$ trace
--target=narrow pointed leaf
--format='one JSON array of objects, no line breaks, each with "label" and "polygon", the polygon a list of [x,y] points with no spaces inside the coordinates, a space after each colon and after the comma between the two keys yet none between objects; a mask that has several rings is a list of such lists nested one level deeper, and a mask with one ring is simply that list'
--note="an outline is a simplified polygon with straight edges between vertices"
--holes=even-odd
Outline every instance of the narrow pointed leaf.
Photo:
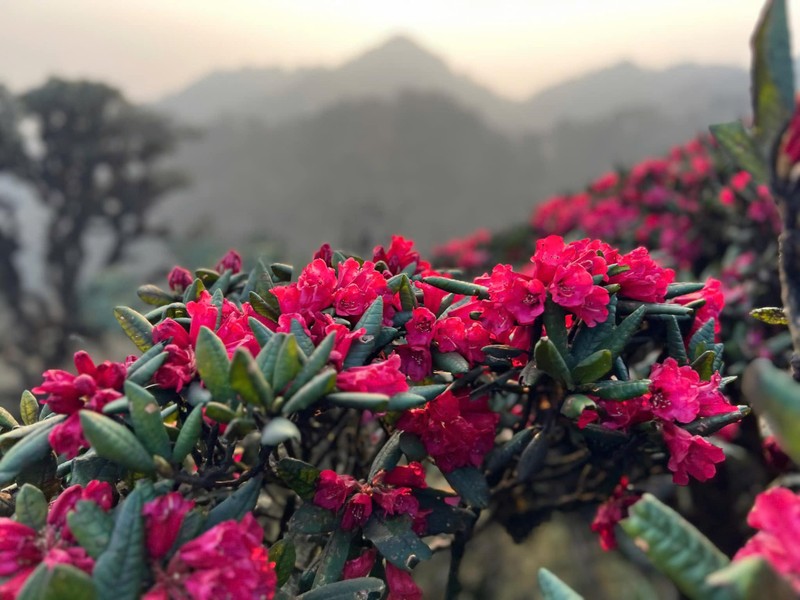
[{"label": "narrow pointed leaf", "polygon": [[[741,121],[710,125],[710,132],[725,153],[737,168],[748,171],[753,177],[757,184],[766,184],[769,180],[766,164],[757,145],[748,131],[746,131]],[[681,294],[675,294],[668,297],[676,297],[690,292],[685,292]]]},{"label": "narrow pointed leaf", "polygon": [[206,387],[211,393],[214,399],[221,402],[231,399],[234,394],[229,381],[229,371],[230,365],[226,348],[218,336],[211,330],[205,326],[201,326],[196,345],[196,359],[197,369]]},{"label": "narrow pointed leaf", "polygon": [[128,372],[127,380],[140,385],[146,385],[152,378],[156,372],[167,360],[169,356],[169,352],[163,351],[150,359],[133,372],[134,373]]},{"label": "narrow pointed leaf", "polygon": [[665,322],[666,328],[667,346],[668,354],[677,361],[679,365],[685,365],[689,363],[686,351],[685,342],[677,319],[673,316]]},{"label": "narrow pointed leaf", "polygon": [[489,488],[485,477],[478,468],[470,467],[463,467],[444,474],[448,482],[467,505],[477,508],[487,508],[489,501]]},{"label": "narrow pointed leaf", "polygon": [[387,394],[362,392],[338,392],[326,395],[326,400],[333,405],[361,410],[383,411],[387,408],[390,398]]},{"label": "narrow pointed leaf", "polygon": [[336,369],[326,368],[298,390],[281,408],[281,414],[286,415],[306,409],[317,402],[324,396],[334,388],[337,375]]},{"label": "narrow pointed leaf", "polygon": [[304,500],[308,500],[312,498],[316,490],[316,484],[320,474],[320,470],[313,466],[300,460],[289,458],[282,458],[277,465],[277,474],[284,482],[288,486]]},{"label": "narrow pointed leaf", "polygon": [[377,600],[383,597],[386,587],[383,581],[377,578],[369,577],[363,577],[333,583],[319,587],[298,596],[298,600]]},{"label": "narrow pointed leaf", "polygon": [[80,410],[80,416],[81,424],[84,434],[98,455],[135,472],[152,473],[155,469],[155,464],[151,455],[131,431],[114,420],[99,413],[87,410]]},{"label": "narrow pointed leaf", "polygon": [[574,381],[579,384],[592,382],[598,380],[609,372],[612,368],[612,354],[610,350],[605,349],[595,352],[576,365],[572,372]]},{"label": "narrow pointed leaf", "polygon": [[39,404],[34,395],[30,391],[26,390],[21,394],[20,407],[20,415],[24,425],[31,425],[37,422],[39,410]]},{"label": "narrow pointed leaf", "polygon": [[37,531],[45,527],[48,510],[48,503],[42,491],[36,487],[26,483],[20,489],[15,498],[15,508],[14,519],[18,522],[31,528]]},{"label": "narrow pointed leaf", "polygon": [[239,346],[235,352],[230,367],[230,386],[241,398],[247,404],[265,407],[271,406],[273,399],[273,390],[262,373],[255,360],[247,349]]},{"label": "narrow pointed leaf", "polygon": [[533,429],[528,428],[518,432],[507,442],[502,446],[494,450],[488,455],[486,463],[486,469],[489,474],[494,474],[505,468],[510,462],[514,455],[522,451],[529,443],[535,433]]},{"label": "narrow pointed leaf", "polygon": [[319,373],[328,362],[336,341],[336,333],[332,332],[326,336],[314,350],[309,354],[307,362],[303,365],[301,369],[286,392],[285,397],[290,398],[303,386]]},{"label": "narrow pointed leaf", "polygon": [[337,528],[329,538],[327,543],[322,553],[311,589],[315,589],[325,585],[337,582],[341,579],[344,565],[347,560],[350,548],[351,541],[354,536],[355,532],[342,530]]},{"label": "narrow pointed leaf", "polygon": [[489,294],[488,289],[484,286],[469,282],[456,280],[438,276],[432,276],[428,277],[423,277],[422,281],[447,292],[468,296],[475,296],[481,299],[489,299]]},{"label": "narrow pointed leaf", "polygon": [[522,453],[518,465],[516,478],[518,482],[523,483],[531,479],[542,467],[546,458],[549,447],[549,441],[544,433],[540,431],[533,438]]},{"label": "narrow pointed leaf", "polygon": [[564,359],[559,352],[555,344],[546,337],[542,337],[537,343],[534,349],[534,356],[537,368],[545,372],[554,379],[569,387],[573,386],[572,376]]},{"label": "narrow pointed leaf", "polygon": [[250,317],[248,321],[249,326],[261,348],[262,348],[274,337],[275,333],[268,328],[256,318]]},{"label": "narrow pointed leaf", "polygon": [[272,380],[271,383],[276,394],[281,392],[292,380],[298,374],[302,367],[299,354],[300,350],[297,344],[296,338],[292,335],[288,335],[284,340],[278,353]]},{"label": "narrow pointed leaf", "polygon": [[263,480],[263,475],[257,475],[243,484],[238,489],[210,511],[204,524],[204,529],[207,530],[224,521],[231,520],[240,521],[243,517],[254,509],[259,497]]},{"label": "narrow pointed leaf", "polygon": [[130,414],[136,436],[149,453],[158,455],[168,460],[171,456],[170,441],[161,417],[159,405],[153,396],[146,390],[140,386],[130,381],[125,381],[125,393],[130,405]]},{"label": "narrow pointed leaf", "polygon": [[344,362],[345,369],[355,366],[361,366],[365,364],[370,355],[374,350],[377,337],[380,333],[383,321],[383,300],[379,295],[374,302],[369,306],[353,329],[357,330],[363,327],[366,331],[360,339],[354,341],[350,349]]},{"label": "narrow pointed leaf", "polygon": [[368,481],[372,481],[377,476],[380,471],[391,471],[398,463],[402,455],[402,451],[400,445],[400,437],[402,432],[398,430],[389,438],[376,455],[371,466],[368,477]]},{"label": "narrow pointed leaf", "polygon": [[181,428],[174,446],[172,454],[172,459],[174,463],[180,464],[195,446],[199,437],[202,427],[203,405],[198,405],[192,409],[183,424]]},{"label": "narrow pointed leaf", "polygon": [[411,529],[411,520],[406,517],[394,517],[382,519],[374,513],[364,528],[364,536],[373,543],[380,553],[391,563],[400,569],[409,570],[420,561],[427,560],[433,555],[430,549]]},{"label": "narrow pointed leaf", "polygon": [[[63,420],[63,415],[46,420],[41,427],[32,426],[27,435],[18,441],[8,450],[4,454],[0,462],[0,487],[12,481],[23,471],[44,458],[52,452],[49,442],[48,437],[53,428]],[[19,432],[24,428],[18,428],[2,437]]]},{"label": "narrow pointed leaf", "polygon": [[91,578],[83,571],[69,564],[56,564],[51,566],[46,563],[40,563],[38,567],[29,575],[19,592],[15,600],[94,600],[99,597]]},{"label": "narrow pointed leaf", "polygon": [[543,600],[583,600],[583,596],[580,595],[571,588],[559,578],[546,568],[540,568],[538,574],[538,582]]},{"label": "narrow pointed leaf", "polygon": [[275,570],[277,577],[277,587],[281,587],[287,582],[293,571],[296,559],[296,552],[295,547],[290,538],[283,538],[272,545],[269,549],[269,557],[270,561],[275,563]]},{"label": "narrow pointed leaf", "polygon": [[338,526],[336,513],[309,502],[305,502],[293,513],[288,523],[288,531],[293,534],[317,535],[331,532]]},{"label": "narrow pointed leaf", "polygon": [[140,351],[144,352],[153,346],[152,335],[153,325],[142,315],[136,311],[126,306],[119,306],[114,309],[115,317],[125,333]]},{"label": "narrow pointed leaf", "polygon": [[579,387],[580,391],[594,395],[602,399],[611,400],[626,400],[638,397],[648,392],[651,382],[650,380],[644,379],[643,380],[625,381],[602,381],[584,385]]},{"label": "narrow pointed leaf", "polygon": [[690,340],[688,348],[688,354],[689,360],[694,360],[707,350],[711,349],[715,340],[715,319],[710,318],[697,330]]}]

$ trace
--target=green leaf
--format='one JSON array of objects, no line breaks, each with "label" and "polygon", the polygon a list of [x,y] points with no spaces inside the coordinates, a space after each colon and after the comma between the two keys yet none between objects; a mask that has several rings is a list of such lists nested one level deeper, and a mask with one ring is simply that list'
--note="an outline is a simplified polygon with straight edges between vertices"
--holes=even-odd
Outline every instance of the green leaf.
[{"label": "green leaf", "polygon": [[698,373],[702,381],[710,381],[713,374],[713,367],[716,357],[716,353],[710,349],[704,352],[693,361],[691,365],[692,369]]},{"label": "green leaf", "polygon": [[94,411],[86,410],[81,410],[79,414],[82,428],[85,436],[100,457],[105,458],[135,472],[152,473],[155,469],[155,464],[151,455],[130,430],[112,419]]},{"label": "green leaf", "polygon": [[31,425],[37,422],[39,410],[39,404],[34,395],[29,390],[24,390],[21,396],[20,405],[20,415],[22,420],[25,425]]},{"label": "green leaf", "polygon": [[292,515],[288,523],[288,529],[291,534],[317,535],[332,532],[337,526],[337,518],[334,512],[308,502],[306,502],[299,507]]},{"label": "green leaf", "polygon": [[205,286],[201,279],[196,278],[188,288],[187,287],[183,294],[183,300],[185,304],[191,301],[195,301],[200,297],[201,292],[205,290]]},{"label": "green leaf", "polygon": [[647,379],[642,380],[626,381],[602,381],[580,386],[579,391],[585,392],[606,400],[626,400],[638,397],[648,392],[651,381]]},{"label": "green leaf", "polygon": [[285,403],[281,409],[281,414],[286,415],[306,409],[317,402],[330,391],[334,389],[337,375],[336,369],[331,368],[326,368],[304,385]]},{"label": "green leaf", "polygon": [[177,464],[180,464],[196,445],[198,439],[202,428],[203,405],[198,405],[192,409],[183,424],[180,430],[172,452],[172,461]]},{"label": "green leaf", "polygon": [[571,394],[565,398],[560,411],[562,415],[572,420],[577,420],[583,412],[584,410],[597,408],[594,400],[582,394]]},{"label": "green leaf", "polygon": [[372,463],[367,480],[371,481],[377,476],[380,471],[390,471],[396,467],[402,455],[402,451],[400,447],[400,439],[402,432],[398,430],[390,437],[377,453]]},{"label": "green leaf", "polygon": [[506,443],[502,446],[493,450],[488,456],[486,462],[486,469],[489,474],[494,474],[504,469],[515,455],[528,445],[534,434],[534,429],[528,428],[518,432]]},{"label": "green leaf", "polygon": [[667,346],[668,354],[677,361],[679,365],[685,365],[689,363],[686,351],[684,339],[677,319],[673,316],[666,320],[666,328]]},{"label": "green leaf", "polygon": [[42,491],[36,487],[26,483],[20,489],[15,498],[15,510],[14,517],[16,521],[37,531],[45,527],[48,510],[48,503]]},{"label": "green leaf", "polygon": [[402,411],[423,406],[429,402],[424,397],[410,392],[400,392],[390,397],[386,409],[390,411]]},{"label": "green leaf", "polygon": [[[710,125],[710,131],[724,152],[738,169],[749,171],[757,184],[766,184],[769,180],[766,164],[757,146],[751,136],[745,129],[740,121]],[[676,294],[667,297],[675,297],[693,292],[685,292],[681,294]]]},{"label": "green leaf", "polygon": [[697,419],[682,427],[694,435],[708,436],[712,435],[721,429],[729,425],[740,421],[750,414],[751,410],[749,406],[739,405],[735,411]]},{"label": "green leaf", "polygon": [[290,539],[285,538],[278,541],[270,547],[268,553],[270,561],[275,563],[275,570],[277,577],[277,587],[281,587],[287,582],[293,571],[296,559],[296,552],[295,547]]},{"label": "green leaf", "polygon": [[204,525],[204,529],[207,530],[224,521],[231,520],[239,521],[248,513],[252,511],[255,507],[259,497],[264,476],[259,474],[252,478],[236,489],[237,490],[216,506],[209,512]]},{"label": "green leaf", "polygon": [[383,411],[387,408],[390,397],[387,394],[363,392],[338,392],[326,395],[326,400],[332,404],[338,406],[363,410]]},{"label": "green leaf", "polygon": [[692,307],[678,304],[660,303],[644,303],[636,301],[619,301],[618,306],[618,311],[623,314],[629,313],[633,313],[640,308],[644,308],[645,314],[649,316],[667,316],[669,315],[683,317],[690,317],[694,312]]},{"label": "green leaf", "polygon": [[697,330],[690,340],[688,348],[688,355],[690,360],[694,360],[707,350],[711,349],[714,343],[715,337],[715,320],[710,318]]},{"label": "green leaf", "polygon": [[260,347],[262,348],[274,337],[275,333],[268,328],[256,318],[250,316],[248,323]]},{"label": "green leaf", "polygon": [[301,440],[301,433],[294,423],[283,417],[273,417],[270,421],[263,429],[261,439],[261,444],[265,446],[276,446],[291,439]]},{"label": "green leaf", "polygon": [[364,536],[373,543],[380,553],[393,565],[404,570],[410,570],[418,561],[431,559],[432,554],[430,549],[411,529],[411,520],[407,517],[395,517],[383,519],[374,513],[364,528]]},{"label": "green leaf", "polygon": [[399,293],[401,304],[401,309],[404,311],[411,311],[418,307],[418,303],[409,278],[407,274],[404,273],[400,275],[401,279],[401,284],[399,288]]},{"label": "green leaf", "polygon": [[77,541],[84,549],[90,557],[97,559],[108,548],[114,527],[114,521],[110,514],[105,511],[93,501],[79,500],[76,504],[74,509],[68,513],[67,520],[70,530]]},{"label": "green leaf", "polygon": [[791,116],[795,106],[794,65],[791,52],[785,0],[773,0],[768,3],[759,20],[751,41],[753,53],[752,84],[751,88],[755,129],[764,148],[770,148],[782,128]]},{"label": "green leaf", "polygon": [[293,267],[290,265],[282,263],[270,263],[270,268],[275,277],[279,281],[291,281],[293,274]]},{"label": "green leaf", "polygon": [[596,352],[579,362],[572,371],[572,375],[575,382],[579,384],[594,382],[599,379],[610,371],[612,367],[612,354],[610,350],[604,349]]},{"label": "green leaf", "polygon": [[749,314],[754,318],[762,322],[772,325],[788,325],[788,319],[783,308],[777,307],[765,307],[751,310]]},{"label": "green leaf", "polygon": [[114,315],[125,333],[138,349],[143,352],[147,351],[153,345],[152,336],[153,325],[142,315],[136,311],[126,306],[119,306],[114,309]]},{"label": "green leaf", "polygon": [[270,320],[277,322],[280,313],[277,307],[277,298],[271,293],[267,294],[263,297],[258,293],[251,291],[248,296],[249,302],[255,312],[260,315]]},{"label": "green leaf", "polygon": [[432,351],[433,364],[436,369],[448,372],[454,375],[466,373],[470,370],[469,363],[459,352],[453,352],[443,353],[436,351]]},{"label": "green leaf", "polygon": [[71,565],[65,564],[56,564],[51,567],[41,562],[26,580],[16,599],[21,600],[93,600],[99,596],[91,578],[83,571]]},{"label": "green leaf", "polygon": [[489,299],[489,294],[488,289],[484,286],[469,282],[456,280],[438,276],[422,277],[423,282],[438,288],[447,292],[468,296],[475,296],[481,299]]},{"label": "green leaf", "polygon": [[401,432],[400,441],[400,447],[404,455],[406,455],[410,461],[423,461],[428,455],[427,450],[419,437],[414,434],[407,432]]},{"label": "green leaf", "polygon": [[99,457],[93,449],[91,450],[71,461],[71,466],[70,483],[86,486],[92,480],[106,481],[113,484],[123,478],[125,474],[123,469],[114,463],[106,459]]},{"label": "green leaf", "polygon": [[313,496],[316,490],[316,485],[320,474],[320,470],[313,466],[300,460],[289,458],[284,458],[278,461],[276,470],[277,474],[283,482],[304,500],[310,500]]},{"label": "green leaf", "polygon": [[14,417],[8,410],[1,406],[0,407],[0,430],[4,429],[9,430],[16,428],[20,426]]},{"label": "green leaf", "polygon": [[665,294],[665,299],[670,299],[698,292],[704,289],[706,285],[704,282],[682,282],[680,283],[675,283],[667,285],[667,290]]},{"label": "green leaf", "polygon": [[[134,371],[129,370],[126,380],[141,385],[146,385],[151,379],[158,369],[165,363],[169,356],[169,352],[163,351],[154,356]],[[153,347],[163,347],[163,346],[159,344]],[[136,364],[140,364],[138,360]]]},{"label": "green leaf", "polygon": [[137,290],[137,294],[140,299],[147,304],[154,306],[164,306],[174,302],[174,297],[170,294],[158,287],[152,284],[146,284],[140,286]]},{"label": "green leaf", "polygon": [[608,306],[608,315],[605,321],[591,328],[584,325],[579,328],[572,345],[572,353],[576,361],[582,360],[594,352],[602,348],[602,341],[611,335],[616,325],[616,315],[618,300],[617,295],[611,296]]},{"label": "green leaf", "polygon": [[355,340],[351,346],[343,364],[343,368],[347,369],[351,367],[364,365],[373,351],[375,347],[376,338],[380,333],[383,321],[383,310],[384,306],[382,297],[378,296],[366,310],[358,322],[353,329],[354,331],[364,327],[365,332],[361,339]]},{"label": "green leaf", "polygon": [[729,598],[725,592],[711,587],[707,581],[708,575],[728,565],[730,560],[692,525],[673,510],[662,503],[650,494],[645,493],[641,499],[629,508],[629,517],[621,521],[622,527],[646,553],[651,561],[659,570],[670,578],[683,593],[693,600],[720,600]]},{"label": "green leaf", "polygon": [[538,572],[538,582],[543,600],[583,600],[583,597],[576,592],[549,570],[545,568],[540,568]]},{"label": "green leaf", "polygon": [[536,362],[536,367],[545,372],[554,379],[569,387],[573,386],[572,376],[564,359],[559,352],[555,344],[546,337],[542,337],[537,343],[534,349],[534,358]]},{"label": "green leaf", "polygon": [[[0,487],[12,481],[21,472],[47,456],[51,451],[48,437],[51,430],[64,419],[63,415],[42,421],[42,426],[32,425],[26,435],[5,452],[0,462]],[[27,428],[18,428],[0,437],[3,438],[20,432]]]},{"label": "green leaf", "polygon": [[639,329],[642,323],[647,310],[646,305],[642,305],[637,308],[630,314],[606,337],[600,342],[600,346],[610,351],[614,358],[620,355],[629,342],[632,337]]},{"label": "green leaf", "polygon": [[444,474],[448,482],[459,495],[466,504],[473,507],[482,509],[488,507],[489,499],[489,488],[485,477],[477,468],[471,467],[463,467]]},{"label": "green leaf", "polygon": [[330,537],[322,553],[316,572],[312,588],[316,588],[333,583],[341,579],[343,569],[349,553],[351,541],[354,536],[355,532],[341,529],[336,529]]},{"label": "green leaf", "polygon": [[518,463],[516,480],[521,484],[531,479],[541,468],[544,464],[549,446],[549,441],[544,433],[540,430],[532,439],[523,452]]},{"label": "green leaf", "polygon": [[160,413],[160,408],[154,396],[142,387],[130,381],[126,381],[124,388],[126,396],[129,400],[131,420],[138,439],[149,453],[161,456],[169,461],[171,454],[170,441]]},{"label": "green leaf", "polygon": [[542,316],[543,321],[546,331],[547,338],[553,343],[566,364],[571,367],[573,359],[571,355],[568,343],[568,332],[566,326],[566,314],[563,308],[554,302],[548,294],[545,306],[545,310]]},{"label": "green leaf", "polygon": [[213,295],[218,291],[222,293],[223,295],[228,292],[230,285],[232,275],[232,271],[227,268],[213,284],[209,289],[209,292]]},{"label": "green leaf", "polygon": [[428,385],[411,386],[408,391],[413,394],[425,398],[425,400],[430,401],[442,394],[447,388],[447,384],[432,384]]},{"label": "green leaf", "polygon": [[93,579],[100,598],[113,598],[117,600],[135,600],[139,598],[146,568],[145,529],[142,511],[145,500],[145,491],[141,485],[129,495],[117,510],[116,519],[108,547],[96,561],[93,573]]},{"label": "green leaf", "polygon": [[246,404],[266,407],[270,407],[274,399],[273,391],[257,364],[255,360],[247,349],[243,347],[238,347],[235,352],[231,363],[229,376],[231,388],[237,393]]},{"label": "green leaf", "polygon": [[289,335],[284,340],[278,353],[274,371],[271,383],[274,391],[279,394],[292,380],[298,374],[302,367],[300,359],[300,350],[294,335]]},{"label": "green leaf", "polygon": [[385,589],[385,585],[383,581],[379,579],[370,577],[362,577],[333,583],[319,587],[298,596],[298,600],[377,600],[383,597]]},{"label": "green leaf", "polygon": [[275,365],[277,364],[278,354],[288,335],[283,333],[276,333],[263,347],[256,357],[256,363],[267,381],[272,383],[274,375]]},{"label": "green leaf", "polygon": [[205,385],[215,400],[223,402],[232,398],[234,394],[229,381],[229,372],[230,366],[227,351],[224,344],[214,332],[205,326],[201,326],[196,345],[196,361],[197,369]]},{"label": "green leaf", "polygon": [[796,464],[800,464],[800,386],[787,372],[777,369],[768,359],[755,359],[745,370],[742,387],[745,396],[758,415],[764,418],[777,439],[781,448]]},{"label": "green leaf", "polygon": [[305,331],[301,323],[296,318],[291,320],[290,328],[290,332],[294,335],[299,347],[306,355],[310,355],[315,349],[314,343]]},{"label": "green leaf", "polygon": [[210,402],[205,405],[205,415],[210,419],[219,423],[229,423],[236,418],[236,413],[226,404],[215,402]]},{"label": "green leaf", "polygon": [[738,560],[708,576],[708,584],[715,589],[725,590],[730,598],[737,600],[759,600],[766,597],[772,600],[792,600],[797,598],[797,594],[788,581],[776,573],[768,562],[760,556],[749,556]]},{"label": "green leaf", "polygon": [[334,331],[325,337],[316,348],[309,354],[307,362],[303,366],[286,392],[285,397],[289,398],[321,371],[328,362],[336,340],[336,335]]}]

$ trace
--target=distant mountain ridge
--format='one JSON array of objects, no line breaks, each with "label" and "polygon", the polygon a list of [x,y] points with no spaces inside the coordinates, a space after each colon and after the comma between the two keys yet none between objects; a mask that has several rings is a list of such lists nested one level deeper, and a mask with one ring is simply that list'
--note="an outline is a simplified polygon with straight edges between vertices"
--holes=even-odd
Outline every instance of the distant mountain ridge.
[{"label": "distant mountain ridge", "polygon": [[746,112],[748,76],[744,69],[726,66],[683,64],[660,70],[646,69],[627,61],[576,77],[548,88],[521,102],[507,99],[468,77],[456,72],[442,59],[406,36],[395,36],[334,68],[314,68],[289,71],[275,68],[252,68],[233,71],[216,71],[157,102],[156,107],[190,123],[203,124],[223,116],[255,118],[268,123],[278,123],[313,114],[338,103],[366,98],[391,98],[402,92],[413,91],[447,95],[464,108],[474,111],[491,125],[507,133],[546,131],[565,121],[594,120],[634,107],[653,106],[669,117],[680,118],[687,115],[711,115],[719,113],[741,116]]}]

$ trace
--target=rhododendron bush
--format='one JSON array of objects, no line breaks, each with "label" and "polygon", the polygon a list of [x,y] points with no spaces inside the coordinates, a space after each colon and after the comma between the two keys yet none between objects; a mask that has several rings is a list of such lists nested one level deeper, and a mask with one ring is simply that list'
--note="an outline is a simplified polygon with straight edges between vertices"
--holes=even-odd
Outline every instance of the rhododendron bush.
[{"label": "rhododendron bush", "polygon": [[[787,487],[774,487],[758,497],[747,521],[757,532],[731,560],[656,496],[666,478],[677,487],[713,479],[731,451],[724,433],[750,415],[750,406],[734,404],[725,393],[734,378],[725,374],[718,281],[683,282],[641,245],[626,251],[592,236],[572,240],[541,234],[521,267],[495,263],[475,278],[436,268],[399,235],[367,257],[352,256],[323,245],[304,266],[245,264],[233,249],[212,269],[173,268],[164,286],[143,285],[137,294],[149,309],[117,308],[114,315],[137,351],[120,362],[76,352],[73,370],[46,370],[39,384],[21,395],[20,422],[0,411],[0,486],[11,511],[0,519],[0,598],[231,599],[421,598],[414,567],[437,552],[450,552],[447,598],[458,598],[460,565],[478,520],[499,522],[519,541],[553,512],[599,506],[591,526],[603,548],[615,548],[624,532],[691,598],[753,598],[768,588],[777,599],[800,590],[800,497]],[[744,376],[747,394],[774,432],[774,454],[785,453],[786,464],[800,459],[800,393],[794,379],[762,359]],[[758,49],[785,32],[785,6],[771,2],[759,27]],[[556,575],[542,568],[538,583],[546,599],[577,597]],[[799,163],[793,120],[778,156]],[[766,84],[784,86],[773,50],[767,57]],[[754,148],[743,169],[765,168]],[[794,189],[776,185],[780,198],[800,196]],[[741,135],[734,150],[752,139],[740,125]],[[790,325],[794,295],[785,294]],[[791,289],[792,272],[784,272],[784,289]]]}]

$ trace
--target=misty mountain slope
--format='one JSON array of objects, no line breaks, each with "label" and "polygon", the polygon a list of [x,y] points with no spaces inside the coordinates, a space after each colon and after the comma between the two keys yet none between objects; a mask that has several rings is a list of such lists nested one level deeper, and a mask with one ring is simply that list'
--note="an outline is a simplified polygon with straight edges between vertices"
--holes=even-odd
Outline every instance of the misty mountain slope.
[{"label": "misty mountain slope", "polygon": [[309,118],[273,127],[255,122],[217,122],[200,141],[185,147],[176,160],[194,180],[193,188],[172,198],[159,208],[156,220],[173,222],[184,233],[204,223],[215,226],[215,235],[231,243],[248,234],[283,240],[291,256],[307,257],[323,240],[361,251],[397,232],[412,235],[426,248],[482,224],[495,228],[527,217],[532,200],[542,192],[539,182],[544,181],[544,161],[534,140],[515,141],[492,130],[480,118],[440,96],[407,93],[391,100],[365,100],[343,103]]},{"label": "misty mountain slope", "polygon": [[684,64],[661,70],[644,69],[629,62],[623,62],[608,68],[595,71],[551,87],[534,96],[526,102],[526,108],[536,129],[548,129],[564,120],[589,120],[607,117],[624,110],[648,106],[656,108],[669,117],[678,118],[701,114],[729,120],[747,114],[749,105],[749,78],[745,70],[732,67]]}]

